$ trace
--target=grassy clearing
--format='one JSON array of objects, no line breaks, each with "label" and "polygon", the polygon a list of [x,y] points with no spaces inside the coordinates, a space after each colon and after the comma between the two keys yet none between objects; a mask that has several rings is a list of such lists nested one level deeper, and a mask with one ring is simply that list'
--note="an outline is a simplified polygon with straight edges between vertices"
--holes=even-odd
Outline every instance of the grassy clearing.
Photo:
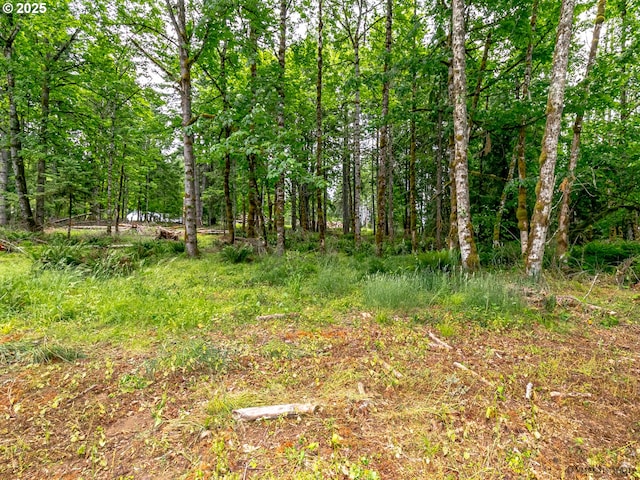
[{"label": "grassy clearing", "polygon": [[[0,254],[0,408],[0,478],[54,478],[72,474],[88,478],[222,478],[226,479],[529,478],[577,478],[592,473],[610,478],[639,478],[640,386],[636,370],[640,295],[605,275],[572,279],[549,277],[543,288],[527,285],[516,272],[487,272],[472,276],[461,274],[448,253],[403,254],[381,259],[371,257],[364,249],[338,253],[334,238],[327,243],[331,253],[319,256],[308,239],[281,258],[220,248],[212,238],[202,258],[194,261],[149,242],[136,242],[117,253],[134,259],[135,268],[94,270],[92,261],[110,256],[108,243],[96,249],[80,238],[51,254],[50,246],[33,243],[29,254]],[[321,406],[315,415],[246,424],[232,420],[233,408],[307,401]],[[568,306],[556,299],[570,295],[585,303]],[[438,347],[429,335],[434,335],[453,348]],[[524,399],[527,383],[532,383],[532,400]]]}]

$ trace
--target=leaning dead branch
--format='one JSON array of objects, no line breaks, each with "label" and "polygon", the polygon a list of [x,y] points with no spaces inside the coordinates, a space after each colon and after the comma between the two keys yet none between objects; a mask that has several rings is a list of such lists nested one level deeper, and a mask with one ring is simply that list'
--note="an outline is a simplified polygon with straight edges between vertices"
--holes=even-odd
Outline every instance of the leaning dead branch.
[{"label": "leaning dead branch", "polygon": [[318,405],[306,403],[308,404],[287,404],[267,406],[257,407],[251,407],[233,410],[232,415],[235,420],[244,421],[253,421],[265,419],[273,419],[283,417],[308,414],[312,414],[318,409]]},{"label": "leaning dead branch", "polygon": [[258,316],[256,318],[257,321],[263,321],[278,320],[292,318],[298,318],[301,314],[293,312],[295,313],[281,313],[273,314]]},{"label": "leaning dead branch", "polygon": [[493,383],[488,380],[476,372],[470,369],[464,365],[458,362],[454,362],[453,364],[456,368],[460,369],[469,373],[487,385],[493,387]]},{"label": "leaning dead branch", "polygon": [[445,350],[450,350],[453,348],[448,344],[440,339],[431,332],[428,332],[428,336],[433,340],[433,343],[430,343],[430,346],[432,346],[436,348],[447,349]]}]

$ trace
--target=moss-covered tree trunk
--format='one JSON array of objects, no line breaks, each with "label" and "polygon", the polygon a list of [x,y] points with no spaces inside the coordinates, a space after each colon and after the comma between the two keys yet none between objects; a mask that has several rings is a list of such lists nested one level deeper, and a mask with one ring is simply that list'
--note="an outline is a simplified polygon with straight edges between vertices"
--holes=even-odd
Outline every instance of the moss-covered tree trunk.
[{"label": "moss-covered tree trunk", "polygon": [[540,157],[540,176],[536,188],[537,196],[531,223],[531,228],[525,268],[528,275],[532,277],[538,277],[541,273],[555,183],[555,168],[557,157],[558,140],[560,133],[568,62],[575,0],[563,0],[558,28],[546,111],[547,118]]},{"label": "moss-covered tree trunk", "polygon": [[469,133],[467,117],[466,96],[467,91],[465,65],[465,20],[464,15],[465,9],[464,0],[453,0],[452,7],[452,44],[453,58],[454,142],[454,159],[453,166],[455,181],[457,217],[458,238],[463,269],[473,272],[479,268],[479,260],[475,243],[471,221],[467,157],[468,137]]},{"label": "moss-covered tree trunk", "polygon": [[4,137],[0,137],[0,226],[4,226],[8,224],[8,202],[7,193],[8,181],[9,159],[9,150],[4,145],[5,140]]},{"label": "moss-covered tree trunk", "polygon": [[[568,249],[569,242],[568,235],[570,219],[569,220],[571,191],[575,178],[575,171],[578,162],[580,142],[585,112],[583,107],[577,112],[573,127],[573,134],[567,175],[562,183],[562,196],[561,207],[559,217],[557,250],[556,253],[561,260],[564,260]],[[588,95],[590,86],[589,75],[595,62],[602,25],[605,19],[605,8],[606,0],[599,0],[590,50],[586,67],[583,87],[586,96]]]}]

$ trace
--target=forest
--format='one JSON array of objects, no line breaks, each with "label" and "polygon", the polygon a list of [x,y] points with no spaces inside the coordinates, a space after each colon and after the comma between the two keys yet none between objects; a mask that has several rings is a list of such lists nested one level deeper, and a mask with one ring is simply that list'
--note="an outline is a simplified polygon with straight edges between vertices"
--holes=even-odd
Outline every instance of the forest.
[{"label": "forest", "polygon": [[631,0],[61,0],[32,3],[4,0],[0,17],[0,371],[0,478],[30,478],[292,480],[640,478],[640,315],[640,4]]}]

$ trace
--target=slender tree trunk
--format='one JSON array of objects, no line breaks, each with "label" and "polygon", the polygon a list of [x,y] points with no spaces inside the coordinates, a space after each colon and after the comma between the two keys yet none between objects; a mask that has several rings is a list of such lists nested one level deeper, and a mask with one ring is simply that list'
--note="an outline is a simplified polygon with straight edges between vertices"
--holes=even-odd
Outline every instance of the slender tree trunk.
[{"label": "slender tree trunk", "polygon": [[377,183],[377,227],[375,236],[376,246],[376,255],[381,256],[386,224],[385,220],[386,210],[387,180],[387,170],[389,159],[389,128],[388,124],[390,80],[389,73],[392,38],[392,24],[393,0],[386,0],[386,17],[385,56],[383,70],[382,113],[382,125],[380,129],[380,140],[379,161]]},{"label": "slender tree trunk", "polygon": [[[577,112],[573,127],[573,136],[570,153],[570,158],[567,175],[561,185],[562,196],[561,207],[559,217],[558,240],[556,253],[561,260],[565,260],[566,253],[568,249],[568,240],[570,201],[571,190],[575,179],[575,170],[578,164],[580,140],[584,118],[584,106]],[[589,75],[595,62],[599,41],[602,25],[605,19],[605,8],[606,0],[599,0],[592,40],[588,60],[585,71],[584,86],[583,86],[585,94],[588,95],[590,86]]]},{"label": "slender tree trunk", "polygon": [[[249,170],[248,175],[249,184],[248,199],[249,203],[248,210],[248,215],[247,234],[248,238],[255,238],[258,219],[258,206],[259,192],[257,182],[257,158],[256,153],[252,152],[248,154],[248,166]],[[258,44],[258,36],[256,28],[253,22],[250,22],[250,30],[249,34],[251,54],[249,59],[250,67],[250,76],[252,103],[252,112],[257,100],[257,66]],[[252,119],[250,127],[251,135],[254,135],[255,124]]]},{"label": "slender tree trunk", "polygon": [[[280,7],[279,44],[278,55],[278,60],[279,66],[277,90],[279,100],[277,117],[278,129],[282,138],[285,127],[285,83],[286,37],[287,15],[287,0],[280,0]],[[285,214],[285,196],[284,192],[285,182],[285,165],[279,165],[280,171],[276,185],[275,200],[276,242],[276,255],[283,255],[285,250],[285,226],[284,222]]]},{"label": "slender tree trunk", "polygon": [[0,226],[6,226],[8,223],[8,200],[7,196],[9,161],[9,150],[4,145],[4,138],[0,137],[3,141],[0,145]]},{"label": "slender tree trunk", "polygon": [[555,167],[557,156],[557,149],[560,132],[569,53],[575,0],[562,0],[561,17],[559,22],[546,111],[547,117],[540,158],[540,176],[536,189],[537,197],[531,224],[530,241],[527,254],[526,265],[526,273],[532,277],[539,277],[541,272],[555,183]]},{"label": "slender tree trunk", "polygon": [[443,243],[442,239],[443,231],[443,197],[444,193],[443,188],[443,130],[442,126],[443,118],[443,113],[441,108],[438,109],[437,128],[437,148],[435,162],[436,160],[436,187],[435,191],[436,199],[436,210],[435,214],[436,230],[436,236],[435,241],[437,250],[443,249]]},{"label": "slender tree trunk", "polygon": [[47,66],[45,65],[43,76],[41,98],[41,109],[40,142],[41,154],[37,164],[36,193],[35,224],[38,229],[44,229],[45,205],[46,160],[46,156],[49,154],[48,143],[48,125],[50,109],[50,83],[49,79],[50,75]]},{"label": "slender tree trunk", "polygon": [[410,140],[409,163],[409,230],[411,239],[412,253],[416,254],[418,247],[416,226],[417,222],[416,197],[417,195],[416,184],[416,123],[415,118],[416,98],[417,84],[415,75],[412,82],[412,114],[410,122]]},{"label": "slender tree trunk", "polygon": [[[322,121],[322,85],[323,63],[323,23],[322,12],[323,0],[318,0],[318,39],[317,62],[316,107],[316,177],[324,185],[324,178],[322,154],[323,128]],[[325,252],[325,240],[326,220],[323,208],[324,186],[320,186],[316,190],[316,196],[318,216],[318,224],[320,247],[321,252]]]},{"label": "slender tree trunk", "polygon": [[393,154],[393,139],[391,126],[388,127],[388,142],[387,149],[388,153],[387,158],[387,201],[386,224],[386,232],[391,243],[393,243],[395,235],[394,212],[394,176],[395,160]]},{"label": "slender tree trunk", "polygon": [[[457,251],[459,248],[458,223],[457,216],[457,200],[455,174],[455,148],[454,133],[450,134],[448,143],[449,161],[448,168],[450,200],[449,228],[448,241],[448,248],[450,252]],[[454,91],[454,66],[452,57],[448,70],[448,97],[452,110],[455,104]],[[453,37],[452,29],[450,37]],[[450,28],[453,29],[453,22]]]},{"label": "slender tree trunk", "polygon": [[113,172],[115,153],[116,148],[115,143],[116,115],[116,108],[115,104],[111,113],[110,143],[107,155],[108,155],[107,178],[107,235],[112,235],[112,225],[114,221],[113,210]]},{"label": "slender tree trunk", "polygon": [[354,183],[353,215],[354,217],[354,238],[356,246],[359,246],[361,242],[361,203],[362,191],[361,168],[361,141],[360,137],[361,133],[360,121],[361,113],[360,71],[359,38],[360,33],[357,29],[353,46],[354,50],[354,78],[355,84],[354,115],[353,140]]},{"label": "slender tree trunk", "polygon": [[29,230],[36,230],[36,225],[28,196],[24,164],[22,156],[22,147],[20,139],[21,129],[17,109],[15,95],[15,78],[13,72],[12,58],[14,51],[14,41],[19,29],[18,25],[14,26],[10,23],[13,27],[6,40],[5,38],[4,54],[7,65],[6,82],[6,88],[9,104],[9,124],[10,154],[13,166],[16,189],[21,216],[22,221]]},{"label": "slender tree trunk", "polygon": [[121,167],[119,179],[119,187],[117,200],[116,205],[115,228],[115,234],[118,235],[119,233],[119,226],[121,214],[121,205],[124,201],[124,179],[125,177],[124,164],[122,164]]},{"label": "slender tree trunk", "polygon": [[464,15],[465,7],[464,0],[453,0],[452,5],[453,9],[452,20],[453,80],[454,114],[454,171],[456,195],[458,236],[461,255],[462,265],[465,270],[474,271],[479,268],[479,260],[473,234],[470,207],[467,154],[469,129],[467,123],[465,56],[465,20]]},{"label": "slender tree trunk", "polygon": [[350,179],[351,167],[349,147],[349,135],[347,125],[348,114],[345,119],[343,144],[342,163],[342,212],[343,234],[347,234],[350,232],[352,219],[351,200],[351,183]]},{"label": "slender tree trunk", "polygon": [[291,231],[297,231],[297,227],[298,219],[297,217],[298,213],[298,198],[297,200],[298,183],[295,179],[291,179],[290,197],[291,205]]}]

